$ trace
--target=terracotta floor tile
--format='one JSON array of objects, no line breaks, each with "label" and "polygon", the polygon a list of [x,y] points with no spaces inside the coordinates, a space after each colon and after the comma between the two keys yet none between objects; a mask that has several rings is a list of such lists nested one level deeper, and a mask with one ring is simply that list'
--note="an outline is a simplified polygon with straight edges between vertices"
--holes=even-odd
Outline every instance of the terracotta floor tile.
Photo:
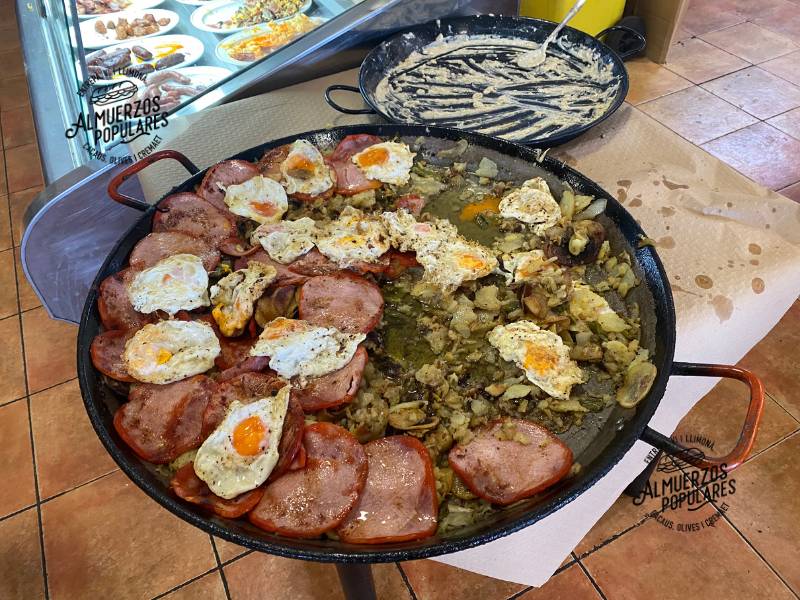
[{"label": "terracotta floor tile", "polygon": [[[769,119],[767,122],[771,125],[797,139],[800,139],[800,107]],[[800,65],[798,65],[798,69],[800,69]]]},{"label": "terracotta floor tile", "polygon": [[544,586],[532,589],[518,597],[521,600],[596,600],[601,598],[581,568],[576,564],[551,578]]},{"label": "terracotta floor tile", "polygon": [[195,581],[163,597],[166,599],[173,600],[226,600],[226,595],[219,572],[215,570]]},{"label": "terracotta floor tile", "polygon": [[666,66],[670,70],[697,84],[716,78],[747,67],[748,63],[724,51],[717,48],[698,38],[692,38],[678,43],[671,48]]},{"label": "terracotta floor tile", "polygon": [[[254,552],[224,567],[225,574],[232,600],[264,599],[267,590],[281,590],[280,597],[295,600],[339,600],[343,598],[335,565],[288,559],[261,553]],[[372,569],[378,599],[410,600],[409,593],[395,564],[373,564]]]},{"label": "terracotta floor tile", "polygon": [[672,41],[675,43],[694,37],[694,34],[692,33],[684,27],[680,22],[677,27]]},{"label": "terracotta floor tile", "polygon": [[796,85],[800,85],[800,51],[797,51],[758,65],[762,68]]},{"label": "terracotta floor tile", "polygon": [[[651,520],[582,560],[590,574],[608,598],[616,600],[639,600],[643,598],[657,598],[661,600],[684,600],[688,598],[766,598],[781,600],[792,598],[792,594],[727,522],[720,518],[714,526],[688,532],[667,529],[663,524]],[[671,515],[675,529],[680,524],[699,523],[711,517],[717,510],[711,505],[694,512],[673,511]],[[734,496],[730,504],[741,499]]]},{"label": "terracotta floor tile", "polygon": [[25,74],[23,55],[19,50],[16,49],[0,52],[0,64],[2,64],[4,68],[3,73],[5,77],[11,77]]},{"label": "terracotta floor tile", "polygon": [[683,28],[695,35],[700,35],[712,31],[732,26],[746,19],[739,13],[731,0],[692,0],[681,24]]},{"label": "terracotta floor tile", "polygon": [[7,195],[0,195],[0,250],[4,250],[13,246],[13,239],[11,233],[11,229],[9,213],[9,203]]},{"label": "terracotta floor tile", "polygon": [[215,537],[214,542],[220,557],[221,562],[226,562],[242,554],[249,549],[246,548],[219,538]]},{"label": "terracotta floor tile", "polygon": [[0,251],[0,319],[10,316],[18,312],[14,260],[14,253],[12,249]]},{"label": "terracotta floor tile", "polygon": [[[7,195],[8,193],[8,188],[6,176],[6,172],[5,168],[0,168],[0,194]],[[5,156],[5,152],[0,152],[0,160],[2,160],[4,165]]]},{"label": "terracotta floor tile", "polygon": [[800,348],[800,301],[796,301],[771,332],[754,347],[740,362],[741,366],[752,370],[758,374],[771,396],[796,418],[800,421],[800,397],[797,392],[797,380],[798,348]]},{"label": "terracotta floor tile", "polygon": [[[797,159],[800,154],[800,142],[780,131],[762,122],[754,124],[702,145],[705,150],[728,164],[746,176],[770,189],[780,189],[800,180],[800,163]],[[769,148],[769,152],[765,152],[764,148]]]},{"label": "terracotta floor tile", "polygon": [[412,600],[412,597],[401,575],[397,564],[393,563],[386,564],[372,565],[372,571],[377,595],[379,599],[383,599]]},{"label": "terracotta floor tile", "polygon": [[115,469],[116,465],[100,443],[86,415],[77,380],[73,380],[31,396],[31,412],[40,494],[43,499],[72,488]]},{"label": "terracotta floor tile", "polygon": [[20,47],[20,42],[18,32],[14,29],[7,29],[0,31],[0,51],[7,51]]},{"label": "terracotta floor tile", "polygon": [[[766,119],[800,106],[800,88],[758,67],[751,67],[702,84],[704,88],[734,105],[761,119]],[[9,187],[12,179],[9,175]]]},{"label": "terracotta floor tile", "polygon": [[32,508],[0,522],[0,597],[10,599],[18,599],[33,600],[44,597],[44,580],[42,572],[40,540],[36,510]]},{"label": "terracotta floor tile", "polygon": [[636,105],[674,92],[693,85],[690,82],[646,58],[637,58],[627,62],[626,67],[629,73],[630,85],[626,100],[630,103]]},{"label": "terracotta floor tile", "polygon": [[751,63],[757,64],[789,53],[798,49],[797,45],[787,38],[749,22],[745,22],[726,29],[716,31],[699,36],[704,40],[719,48]]},{"label": "terracotta floor tile", "polygon": [[23,399],[0,408],[0,440],[2,440],[3,451],[0,455],[0,481],[7,482],[0,487],[0,517],[19,510],[36,502],[34,477],[27,404]]},{"label": "terracotta floor tile", "polygon": [[420,560],[400,563],[417,597],[421,600],[457,600],[479,598],[483,600],[503,600],[526,588],[524,586],[487,577],[430,560]]},{"label": "terracotta floor tile", "polygon": [[[673,435],[684,436],[691,434],[702,435],[714,442],[713,454],[720,456],[730,451],[738,438],[747,411],[748,393],[745,385],[735,380],[723,379],[711,392],[698,402],[679,424]],[[771,398],[767,397],[765,401],[765,408],[754,446],[752,456],[756,454],[800,428],[800,424]]]},{"label": "terracotta floor tile", "polygon": [[[16,76],[4,78],[0,80],[0,110],[8,110],[29,104],[28,88],[25,74]],[[0,43],[0,51],[3,51],[2,43]]]},{"label": "terracotta floor tile", "polygon": [[35,308],[41,305],[38,297],[33,290],[24,274],[22,267],[19,248],[15,248],[14,253],[16,264],[16,270],[18,293],[20,305],[20,310],[25,311]]},{"label": "terracotta floor tile", "polygon": [[796,201],[796,202],[800,202],[800,181],[779,191],[783,195]]},{"label": "terracotta floor tile", "polygon": [[15,246],[19,246],[21,241],[24,230],[24,222],[23,222],[25,211],[32,200],[43,190],[43,186],[37,186],[32,188],[16,192],[9,194],[9,198],[11,217],[11,225],[13,238]]},{"label": "terracotta floor tile", "polygon": [[34,393],[76,377],[76,345],[77,327],[67,323],[50,319],[42,306],[22,314],[29,393]]},{"label": "terracotta floor tile", "polygon": [[785,5],[788,0],[730,0],[730,3],[740,15],[748,19],[753,19],[765,14],[774,9]]},{"label": "terracotta floor tile", "polygon": [[753,19],[754,22],[758,25],[785,36],[791,39],[796,43],[800,44],[800,11],[797,10],[797,4],[785,3]]},{"label": "terracotta floor tile", "polygon": [[32,143],[5,150],[5,158],[9,192],[16,192],[43,185],[43,178],[37,145]]},{"label": "terracotta floor tile", "polygon": [[0,360],[0,380],[3,384],[0,388],[0,404],[23,397],[26,394],[22,347],[18,317],[10,317],[0,321]]},{"label": "terracotta floor tile", "polygon": [[735,495],[730,504],[729,516],[731,521],[798,594],[800,592],[800,563],[797,559],[797,542],[800,537],[800,492],[800,463],[797,459],[800,449],[800,435],[796,434],[746,464],[735,472],[737,486]]},{"label": "terracotta floor tile", "polygon": [[206,534],[171,515],[143,493],[122,472],[117,472],[42,504],[42,515],[50,596],[53,600],[91,598],[137,598],[150,597],[166,591],[214,567],[215,562],[209,538]]},{"label": "terracotta floor tile", "polygon": [[2,139],[4,148],[10,148],[37,142],[30,105],[26,105],[20,107],[0,112],[0,124],[2,128]]},{"label": "terracotta floor tile", "polygon": [[701,144],[756,122],[755,118],[698,86],[689,88],[640,105],[639,108],[680,135],[696,144]]}]

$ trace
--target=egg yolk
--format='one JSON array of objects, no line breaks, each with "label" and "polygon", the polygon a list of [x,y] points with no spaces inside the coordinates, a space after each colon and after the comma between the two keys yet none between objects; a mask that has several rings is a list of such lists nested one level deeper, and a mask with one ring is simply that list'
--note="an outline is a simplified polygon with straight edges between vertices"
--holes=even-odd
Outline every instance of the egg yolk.
[{"label": "egg yolk", "polygon": [[270,217],[274,215],[276,211],[276,207],[272,203],[266,202],[251,202],[250,205],[251,209],[255,212],[265,216]]},{"label": "egg yolk", "polygon": [[524,369],[536,371],[537,373],[542,374],[552,371],[557,367],[557,356],[549,349],[530,342],[525,342],[525,353],[523,363]]},{"label": "egg yolk", "polygon": [[218,324],[218,325],[222,326],[226,319],[222,309],[224,304],[220,303],[212,310],[212,315]]},{"label": "egg yolk", "polygon": [[235,449],[241,456],[253,456],[260,453],[264,447],[268,431],[262,420],[257,416],[254,415],[245,419],[238,423],[233,432],[232,442]]},{"label": "egg yolk", "polygon": [[271,340],[279,339],[302,327],[288,319],[276,319],[269,323],[262,333],[262,336],[266,339],[273,339]]},{"label": "egg yolk", "polygon": [[496,196],[489,194],[482,198],[479,202],[468,204],[461,211],[459,217],[462,221],[473,221],[479,214],[488,212],[495,213],[499,213],[499,205],[501,200]]},{"label": "egg yolk", "polygon": [[385,148],[374,146],[365,150],[364,150],[358,158],[358,165],[364,168],[372,166],[385,164],[389,158],[389,151]]},{"label": "egg yolk", "polygon": [[355,245],[359,245],[363,239],[359,237],[354,235],[350,235],[348,236],[344,236],[336,240],[336,244],[340,246],[344,246],[350,244]]},{"label": "egg yolk", "polygon": [[286,173],[292,177],[299,178],[308,178],[314,175],[315,169],[314,163],[307,157],[301,154],[294,154],[286,158]]},{"label": "egg yolk", "polygon": [[462,267],[466,269],[473,270],[479,270],[485,267],[485,262],[481,259],[473,255],[466,254],[458,256],[458,264]]},{"label": "egg yolk", "polygon": [[158,351],[156,359],[158,365],[164,364],[172,358],[172,353],[167,350],[162,348]]}]

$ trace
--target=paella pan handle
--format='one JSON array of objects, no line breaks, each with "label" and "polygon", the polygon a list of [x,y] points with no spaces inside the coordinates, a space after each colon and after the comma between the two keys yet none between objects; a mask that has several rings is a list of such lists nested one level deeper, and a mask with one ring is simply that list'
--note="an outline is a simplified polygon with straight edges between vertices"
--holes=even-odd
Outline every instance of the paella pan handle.
[{"label": "paella pan handle", "polygon": [[327,88],[324,93],[324,98],[328,105],[341,113],[358,115],[361,114],[372,114],[375,112],[370,108],[365,108],[359,109],[343,107],[334,101],[331,96],[331,92],[336,91],[346,91],[357,94],[361,97],[361,92],[359,88],[355,86],[340,84],[334,84]]},{"label": "paella pan handle", "polygon": [[[152,164],[162,159],[172,159],[180,162],[187,171],[193,175],[199,172],[198,167],[189,159],[183,154],[174,150],[163,150],[155,152],[143,159],[129,166],[115,176],[108,185],[108,193],[111,198],[117,202],[143,212],[151,208],[150,204],[132,197],[119,191],[119,187],[128,179],[135,174]],[[156,210],[163,211],[167,209],[156,208]]]},{"label": "paella pan handle", "polygon": [[623,52],[618,52],[619,57],[623,60],[633,57],[644,49],[646,45],[646,38],[638,31],[632,28],[622,25],[615,25],[602,31],[595,36],[598,40],[603,41],[606,35],[614,31],[618,31],[634,38],[636,43],[635,47]]},{"label": "paella pan handle", "polygon": [[641,438],[642,440],[664,452],[694,466],[705,469],[716,467],[726,471],[730,471],[741,465],[749,455],[754,443],[764,406],[764,391],[763,384],[756,375],[749,371],[735,366],[674,362],[671,375],[685,376],[725,377],[739,380],[747,384],[750,390],[750,401],[744,424],[735,446],[727,455],[720,457],[706,457],[694,449],[687,448],[668,437],[646,426]]}]

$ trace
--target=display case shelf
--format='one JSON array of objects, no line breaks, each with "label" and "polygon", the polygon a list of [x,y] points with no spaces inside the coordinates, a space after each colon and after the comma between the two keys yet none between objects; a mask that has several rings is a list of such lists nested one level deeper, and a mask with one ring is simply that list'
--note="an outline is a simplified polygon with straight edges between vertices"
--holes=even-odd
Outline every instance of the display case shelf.
[{"label": "display case shelf", "polygon": [[[402,28],[444,16],[488,12],[516,13],[516,2],[511,0],[312,0],[308,15],[326,21],[250,64],[231,64],[218,56],[217,46],[227,36],[197,28],[192,22],[192,13],[210,2],[196,0],[191,4],[178,0],[163,0],[148,10],[168,10],[178,14],[179,22],[166,35],[191,36],[202,44],[202,51],[191,66],[229,69],[232,73],[218,81],[209,81],[207,89],[193,96],[185,96],[166,113],[169,117],[189,115],[214,106],[356,66],[370,48],[382,38]],[[81,22],[89,21],[78,16],[76,0],[17,0],[23,46],[45,180],[49,184],[79,167],[89,166],[94,170],[114,161],[135,159],[124,134],[94,140],[98,126],[108,124],[110,109],[126,104],[146,93],[147,80],[134,78],[128,91],[121,89],[126,78],[112,77],[113,85],[90,79],[86,57],[97,50],[81,34]],[[123,114],[119,126],[123,131],[134,132],[133,125],[140,122]],[[139,45],[147,47],[157,42],[162,35],[142,39]],[[104,15],[104,21],[115,19],[114,15]],[[125,10],[136,10],[135,4]]]}]

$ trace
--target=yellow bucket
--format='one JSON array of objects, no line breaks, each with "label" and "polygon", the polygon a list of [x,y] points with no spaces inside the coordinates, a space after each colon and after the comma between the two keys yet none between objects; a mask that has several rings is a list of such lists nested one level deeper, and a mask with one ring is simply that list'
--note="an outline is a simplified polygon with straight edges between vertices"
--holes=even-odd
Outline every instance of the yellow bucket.
[{"label": "yellow bucket", "polygon": [[[593,36],[605,29],[617,23],[623,15],[626,0],[589,0],[567,25],[580,30]],[[576,0],[520,0],[520,16],[540,18],[559,23],[573,5]]]}]

